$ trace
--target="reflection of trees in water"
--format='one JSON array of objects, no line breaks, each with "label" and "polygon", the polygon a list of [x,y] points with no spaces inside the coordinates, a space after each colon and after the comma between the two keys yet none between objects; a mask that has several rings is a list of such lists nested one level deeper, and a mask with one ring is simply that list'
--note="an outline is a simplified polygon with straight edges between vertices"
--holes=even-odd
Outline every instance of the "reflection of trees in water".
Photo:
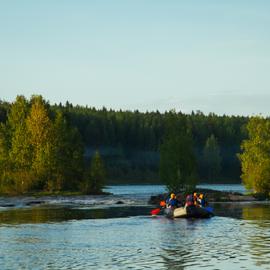
[{"label": "reflection of trees in water", "polygon": [[48,208],[44,207],[34,207],[29,209],[14,209],[0,212],[0,222],[3,224],[15,224],[40,223],[57,222],[66,221],[74,219],[78,219],[78,220],[82,219],[95,218],[106,218],[106,211],[103,209],[95,209],[91,211],[88,208],[87,210],[83,209],[74,209],[67,207],[52,207]]},{"label": "reflection of trees in water", "polygon": [[256,203],[239,203],[235,202],[233,203],[217,203],[213,204],[214,210],[215,215],[218,216],[230,217],[239,219],[250,220],[260,220],[258,219],[270,220],[270,204]]},{"label": "reflection of trees in water", "polygon": [[251,258],[255,261],[257,266],[262,267],[269,267],[265,269],[270,269],[269,263],[270,261],[270,205],[260,204],[256,205],[248,206],[243,207],[242,219],[251,221],[246,225],[250,227],[247,232],[247,238],[250,249]]},{"label": "reflection of trees in water", "polygon": [[164,224],[164,231],[160,233],[160,246],[162,251],[161,255],[160,255],[164,263],[164,266],[168,269],[173,269],[180,270],[184,269],[188,266],[193,266],[198,265],[199,267],[199,262],[203,256],[204,251],[202,248],[204,245],[204,239],[200,237],[196,237],[196,227],[204,226],[200,220],[182,219],[178,219],[176,220],[167,220],[166,224]]},{"label": "reflection of trees in water", "polygon": [[220,216],[231,217],[244,220],[243,227],[236,227],[235,230],[239,229],[241,233],[246,240],[248,246],[249,246],[248,250],[250,254],[250,258],[253,259],[258,266],[268,266],[270,261],[270,205],[262,203],[223,203],[219,204],[215,204],[214,207],[216,215]]},{"label": "reflection of trees in water", "polygon": [[32,208],[30,209],[14,209],[6,211],[0,212],[0,217],[1,223],[11,224],[32,223],[40,223],[47,222],[48,220],[48,210],[43,208]]},{"label": "reflection of trees in water", "polygon": [[233,204],[220,204],[219,209],[213,208],[224,216],[235,218],[231,219],[217,217],[209,220],[180,220],[168,221],[164,226],[164,231],[161,232],[160,237],[161,255],[164,265],[168,269],[184,269],[189,266],[210,267],[220,265],[231,267],[230,266],[248,266],[249,262],[254,268],[270,269],[269,265],[270,259],[270,205],[260,204],[242,204],[235,203]]},{"label": "reflection of trees in water", "polygon": [[[264,220],[269,221],[270,219],[270,205],[268,204],[256,204],[252,205],[246,205],[243,207],[242,218],[246,220]],[[264,224],[263,222],[262,224]]]},{"label": "reflection of trees in water", "polygon": [[214,205],[213,203],[214,211],[215,215],[218,216],[226,217],[241,218],[242,216],[242,209],[243,205],[236,203],[215,203]]},{"label": "reflection of trees in water", "polygon": [[133,206],[128,206],[101,208],[77,208],[69,206],[36,206],[38,207],[16,209],[12,209],[0,212],[0,224],[12,224],[35,223],[39,223],[58,222],[71,220],[92,219],[117,218],[124,217],[145,215],[149,215],[149,207]]}]

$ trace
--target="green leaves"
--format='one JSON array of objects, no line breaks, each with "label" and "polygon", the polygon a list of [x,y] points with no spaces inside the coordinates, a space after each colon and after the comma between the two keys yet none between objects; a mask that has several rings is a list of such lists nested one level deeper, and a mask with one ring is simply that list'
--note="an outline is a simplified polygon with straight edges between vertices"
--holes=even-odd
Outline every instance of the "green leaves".
[{"label": "green leaves", "polygon": [[98,151],[96,151],[91,161],[90,167],[89,167],[85,177],[85,181],[83,189],[86,194],[94,193],[98,193],[102,192],[102,188],[104,187],[105,181],[105,170],[103,162],[100,155]]},{"label": "green leaves", "polygon": [[79,188],[79,185],[82,178],[83,168],[83,147],[80,136],[76,128],[70,126],[61,111],[57,111],[53,128],[53,156],[52,165],[53,175],[51,183],[51,189],[62,190],[75,190]]},{"label": "green leaves", "polygon": [[29,111],[29,104],[26,99],[22,96],[18,96],[15,101],[12,105],[8,114],[7,121],[5,125],[3,123],[3,130],[5,130],[5,135],[6,155],[7,155],[4,169],[3,169],[1,177],[1,190],[6,190],[9,192],[16,192],[21,193],[25,191],[30,187],[32,183],[32,179],[30,170],[32,157],[32,152],[31,145],[29,139],[29,134],[26,125],[26,118]]},{"label": "green leaves", "polygon": [[207,178],[212,182],[214,182],[215,178],[219,175],[221,168],[221,160],[220,149],[217,140],[213,134],[211,136],[207,138],[203,151],[203,156],[204,166],[207,173]]},{"label": "green leaves", "polygon": [[181,120],[177,119],[174,112],[170,112],[168,116],[167,122],[166,133],[163,142],[160,147],[160,175],[161,181],[165,183],[169,191],[175,191],[173,192],[181,191],[185,189],[189,189],[196,184],[196,179],[195,160],[192,145],[192,138],[190,135],[186,126],[186,122],[182,118]]},{"label": "green leaves", "polygon": [[22,96],[18,96],[16,100],[12,105],[5,124],[1,124],[0,133],[0,170],[0,191],[8,193],[21,193],[36,190],[40,190],[59,191],[65,189],[77,189],[82,178],[83,154],[83,148],[80,137],[76,129],[68,125],[66,120],[61,112],[57,113],[56,118],[50,110],[49,106],[41,96],[33,96],[29,102]]},{"label": "green leaves", "polygon": [[270,190],[270,120],[260,117],[252,117],[247,125],[247,129],[249,137],[248,139],[243,141],[241,145],[242,153],[238,155],[241,162],[242,168],[242,173],[241,177],[245,186],[249,189],[253,189],[257,193],[262,193],[269,194]]}]

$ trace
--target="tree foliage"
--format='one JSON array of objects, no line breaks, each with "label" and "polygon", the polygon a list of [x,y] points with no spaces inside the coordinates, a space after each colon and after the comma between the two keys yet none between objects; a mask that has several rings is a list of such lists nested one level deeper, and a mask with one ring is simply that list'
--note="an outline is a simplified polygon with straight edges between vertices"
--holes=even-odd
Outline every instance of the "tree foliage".
[{"label": "tree foliage", "polygon": [[18,96],[15,101],[12,105],[8,114],[7,119],[6,125],[2,124],[2,129],[5,133],[4,140],[6,156],[5,161],[5,166],[2,172],[1,183],[1,188],[8,192],[12,192],[12,191],[21,193],[30,188],[32,183],[32,179],[30,171],[31,161],[31,150],[29,138],[29,134],[27,130],[26,123],[26,118],[29,111],[29,104],[26,99],[22,96]]},{"label": "tree foliage", "polygon": [[83,149],[81,141],[76,128],[69,127],[65,118],[60,114],[54,115],[46,101],[40,96],[33,96],[29,102],[22,96],[18,96],[15,102],[10,106],[5,123],[1,123],[0,132],[0,191],[4,193],[22,193],[37,190],[73,190],[79,187],[79,182],[82,178],[83,156]]},{"label": "tree foliage", "polygon": [[269,194],[270,190],[270,120],[260,117],[252,117],[247,125],[248,139],[244,140],[241,146],[242,152],[239,156],[241,161],[242,169],[242,173],[241,177],[243,182],[248,189],[253,189],[255,192]]},{"label": "tree foliage", "polygon": [[207,174],[207,178],[210,182],[214,182],[215,178],[218,177],[221,169],[221,160],[220,149],[216,138],[212,133],[211,136],[207,138],[204,148],[203,153],[204,166],[205,171]]},{"label": "tree foliage", "polygon": [[166,129],[166,133],[163,142],[160,147],[160,177],[162,181],[166,184],[168,190],[176,192],[192,188],[196,184],[196,180],[195,159],[193,152],[191,136],[187,129],[185,119],[180,120],[176,118],[175,112],[171,112],[168,116]]},{"label": "tree foliage", "polygon": [[[95,149],[99,150],[106,165],[107,175],[110,180],[126,182],[128,180],[139,182],[157,182],[159,177],[159,163],[160,155],[159,150],[166,132],[170,112],[160,113],[161,112],[118,111],[104,108],[98,109],[92,107],[73,105],[69,102],[51,105],[40,97],[34,96],[31,100],[27,100],[22,96],[18,96],[15,102],[11,104],[0,100],[0,121],[4,126],[4,144],[10,156],[11,148],[17,165],[24,160],[31,163],[26,166],[32,167],[32,161],[35,160],[35,169],[39,171],[40,179],[39,185],[50,190],[67,189],[71,186],[78,186],[82,165],[78,166],[79,171],[74,170],[76,162],[69,163],[73,169],[64,170],[64,166],[54,162],[56,155],[61,161],[63,149],[67,149],[65,144],[72,145],[71,141],[79,146],[65,152],[65,155],[72,157],[72,154],[67,155],[70,151],[79,157],[84,150],[86,160],[91,158]],[[240,150],[241,141],[247,137],[246,131],[244,127],[249,118],[238,116],[219,116],[212,113],[207,115],[197,111],[190,114],[184,114],[180,112],[175,112],[175,117],[180,124],[184,119],[186,128],[192,136],[192,141],[195,158],[199,169],[199,180],[207,181],[208,176],[203,153],[206,141],[213,133],[218,142],[222,164],[218,181],[231,180],[240,182],[240,162],[235,156]],[[29,123],[30,114],[33,105],[43,111],[43,116],[49,118],[49,122],[43,122],[45,118],[37,120],[37,116],[32,113],[31,119],[49,126],[43,137],[52,137],[49,144],[41,147],[44,151],[38,151],[31,142],[26,143],[30,135],[26,133],[36,129],[33,123]],[[55,125],[62,126],[56,123],[59,111],[67,126],[58,134],[55,129]],[[15,173],[14,163],[10,160],[8,164],[14,167],[8,170],[11,180],[11,172]],[[42,163],[47,167],[45,177],[40,169]],[[66,143],[59,141],[58,136],[63,136]],[[36,140],[42,135],[34,134]],[[82,157],[77,159],[77,163],[81,163]],[[16,102],[17,110],[13,108]],[[15,140],[25,142],[20,144]],[[67,174],[69,179],[64,181],[60,179],[67,179]],[[59,146],[62,150],[56,151]],[[78,176],[73,177],[71,172]],[[17,153],[20,153],[17,160]],[[15,129],[17,129],[15,137]]]},{"label": "tree foliage", "polygon": [[52,122],[49,117],[49,113],[46,107],[45,102],[40,96],[33,96],[31,102],[31,108],[26,121],[27,130],[29,134],[29,139],[31,143],[32,153],[33,158],[32,159],[31,169],[36,178],[36,182],[37,188],[43,189],[46,185],[48,181],[51,177],[51,165],[53,157],[52,154],[53,141],[52,126]]},{"label": "tree foliage", "polygon": [[50,189],[57,190],[63,190],[78,189],[80,185],[80,181],[82,180],[83,168],[83,146],[80,135],[76,129],[69,124],[61,111],[56,112],[55,122],[53,124],[53,155],[52,172],[53,174],[52,181],[49,183]]},{"label": "tree foliage", "polygon": [[86,173],[84,187],[84,191],[86,194],[95,193],[100,193],[105,183],[105,168],[102,160],[100,155],[98,151],[97,150],[92,158],[90,166],[88,169]]}]

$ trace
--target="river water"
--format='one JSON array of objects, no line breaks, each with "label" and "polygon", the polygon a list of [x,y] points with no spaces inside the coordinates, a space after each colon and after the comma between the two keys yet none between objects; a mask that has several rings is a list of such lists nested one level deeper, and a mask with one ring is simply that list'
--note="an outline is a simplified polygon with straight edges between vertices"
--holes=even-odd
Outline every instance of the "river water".
[{"label": "river water", "polygon": [[[112,186],[107,189],[114,195],[102,196],[94,196],[25,198],[0,198],[0,269],[132,269],[196,269],[200,268],[205,269],[270,269],[270,204],[266,202],[212,204],[216,216],[210,219],[168,219],[162,216],[152,217],[148,214],[153,207],[147,204],[148,196],[164,192],[164,186]],[[246,192],[240,185],[227,185],[224,187],[216,186],[212,188]]]}]

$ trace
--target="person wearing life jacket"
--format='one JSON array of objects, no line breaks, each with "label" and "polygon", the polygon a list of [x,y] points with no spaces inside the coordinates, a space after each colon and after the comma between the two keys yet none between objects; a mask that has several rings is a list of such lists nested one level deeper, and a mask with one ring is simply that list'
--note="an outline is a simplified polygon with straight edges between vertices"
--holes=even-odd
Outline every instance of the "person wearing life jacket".
[{"label": "person wearing life jacket", "polygon": [[186,200],[185,207],[194,206],[194,198],[193,194],[189,194],[186,196]]},{"label": "person wearing life jacket", "polygon": [[167,207],[171,207],[175,208],[178,207],[178,202],[176,198],[176,195],[173,193],[171,193],[170,197],[167,201]]},{"label": "person wearing life jacket", "polygon": [[200,206],[201,207],[205,207],[206,206],[206,202],[203,194],[201,193],[198,197],[198,202]]},{"label": "person wearing life jacket", "polygon": [[160,200],[160,207],[165,208],[166,207],[166,203],[163,199],[161,202]]},{"label": "person wearing life jacket", "polygon": [[182,197],[184,196],[180,193],[176,195],[176,199],[178,204],[178,207],[184,207],[185,203],[185,197]]},{"label": "person wearing life jacket", "polygon": [[195,206],[199,206],[198,197],[198,195],[195,191],[193,194],[193,198],[194,204]]}]

